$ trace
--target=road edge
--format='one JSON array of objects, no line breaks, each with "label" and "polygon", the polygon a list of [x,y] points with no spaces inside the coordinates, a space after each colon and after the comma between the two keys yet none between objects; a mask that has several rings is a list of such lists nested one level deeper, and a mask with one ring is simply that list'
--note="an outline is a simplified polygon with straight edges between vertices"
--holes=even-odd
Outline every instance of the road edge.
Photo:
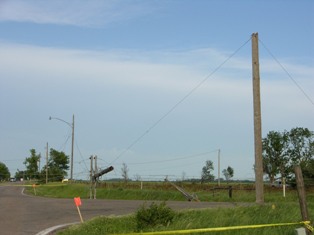
[{"label": "road edge", "polygon": [[72,225],[78,224],[81,222],[75,222],[71,223],[63,224],[51,227],[39,232],[40,233],[34,234],[37,235],[48,235],[52,234],[58,230],[59,230]]}]

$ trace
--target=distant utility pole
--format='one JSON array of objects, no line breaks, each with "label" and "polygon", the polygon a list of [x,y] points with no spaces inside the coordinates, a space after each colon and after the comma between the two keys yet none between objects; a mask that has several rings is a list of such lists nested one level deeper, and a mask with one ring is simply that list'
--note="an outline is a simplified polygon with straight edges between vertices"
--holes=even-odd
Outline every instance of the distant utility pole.
[{"label": "distant utility pole", "polygon": [[48,143],[47,141],[46,150],[46,185],[48,182]]},{"label": "distant utility pole", "polygon": [[72,136],[71,151],[71,167],[70,176],[71,182],[73,179],[73,164],[74,148],[74,115],[73,113],[72,119],[72,123],[71,128],[72,126]]},{"label": "distant utility pole", "polygon": [[98,172],[97,161],[97,157],[95,154],[94,159],[94,176],[93,176],[94,178],[93,183],[94,195],[94,199],[96,199],[96,195],[97,179],[96,180],[95,176]]},{"label": "distant utility pole", "polygon": [[252,70],[253,80],[253,92],[254,114],[254,132],[255,154],[255,175],[256,197],[256,203],[261,204],[265,203],[264,202],[263,175],[263,169],[262,148],[262,144],[261,121],[261,116],[260,93],[260,80],[259,65],[258,42],[258,33],[252,33],[252,66],[253,72]]},{"label": "distant utility pole", "polygon": [[49,120],[55,119],[61,121],[65,123],[69,126],[71,127],[72,131],[72,136],[71,153],[71,161],[70,178],[71,182],[73,179],[73,164],[74,148],[74,115],[73,113],[72,119],[72,123],[70,123],[62,119],[55,117],[51,117],[50,115]]},{"label": "distant utility pole", "polygon": [[218,186],[220,186],[220,149],[218,149]]},{"label": "distant utility pole", "polygon": [[93,174],[94,176],[93,167],[93,161],[94,157],[92,155],[90,158],[91,162],[90,163],[90,199],[94,198],[93,197]]}]

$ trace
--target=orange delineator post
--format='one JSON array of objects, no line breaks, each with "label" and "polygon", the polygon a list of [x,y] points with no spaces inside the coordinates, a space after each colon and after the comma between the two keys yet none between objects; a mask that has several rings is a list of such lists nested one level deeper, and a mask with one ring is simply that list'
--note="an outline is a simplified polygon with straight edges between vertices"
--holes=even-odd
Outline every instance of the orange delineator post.
[{"label": "orange delineator post", "polygon": [[75,197],[74,200],[76,206],[80,217],[81,222],[83,223],[84,222],[80,211],[79,206],[81,206],[82,205],[80,197]]}]

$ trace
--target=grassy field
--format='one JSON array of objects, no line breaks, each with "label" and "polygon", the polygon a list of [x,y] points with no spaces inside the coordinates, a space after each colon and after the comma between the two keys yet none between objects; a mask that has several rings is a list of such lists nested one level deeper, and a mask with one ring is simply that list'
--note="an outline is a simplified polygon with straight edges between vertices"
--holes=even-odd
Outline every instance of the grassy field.
[{"label": "grassy field", "polygon": [[[162,182],[144,182],[142,190],[139,182],[122,183],[116,182],[108,182],[97,185],[97,199],[111,199],[134,200],[155,200],[164,201],[169,200],[184,201],[187,199],[178,190],[168,183]],[[195,193],[198,197],[200,201],[235,202],[255,202],[255,192],[253,184],[222,184],[218,188],[216,184],[204,184],[178,183],[176,184],[191,194]],[[82,198],[89,198],[90,186],[86,183],[63,184],[61,183],[50,183],[46,185],[36,185],[36,194],[39,196],[43,196],[61,198],[71,198],[80,196]],[[278,198],[287,202],[295,202],[298,200],[297,191],[294,189],[286,189],[286,198],[283,198],[283,194],[281,188],[274,188],[265,186],[264,193],[266,203],[267,202],[277,202]],[[308,191],[308,198],[313,199],[314,189]],[[228,186],[232,186],[232,198],[229,198]],[[28,191],[30,194],[34,194],[33,188],[29,188]]]},{"label": "grassy field", "polygon": [[[151,229],[155,231],[188,229],[246,225],[282,223],[293,223],[301,221],[300,211],[296,189],[288,189],[286,192],[286,197],[283,197],[282,192],[279,188],[265,187],[265,205],[261,206],[255,205],[246,207],[226,208],[186,211],[176,212],[172,223],[165,226],[158,226]],[[166,201],[169,200],[186,200],[184,196],[172,186],[167,183],[163,182],[144,183],[142,191],[139,183],[134,182],[126,184],[114,182],[107,182],[97,186],[97,199],[108,199],[143,200],[143,204],[148,200]],[[68,235],[72,234],[81,235],[85,234],[96,235],[127,233],[137,232],[135,215],[130,216],[109,218],[107,217],[100,217],[72,227],[64,231],[57,233],[61,235]],[[228,190],[224,189],[215,189],[218,185],[203,185],[187,183],[179,185],[190,193],[195,192],[201,201],[250,202],[255,202],[255,192],[252,184],[233,184],[232,198],[229,198]],[[84,183],[66,184],[62,184],[58,183],[39,186],[36,187],[36,194],[40,196],[59,197],[73,198],[79,196],[83,198],[89,198],[89,185]],[[235,235],[254,234],[267,235],[269,234],[284,235],[294,234],[294,229],[298,227],[303,227],[300,225],[289,226],[238,230],[219,232],[201,233],[204,234],[215,234],[224,235],[231,234]],[[307,199],[310,218],[314,218],[314,190],[307,190]],[[28,190],[29,193],[35,193],[31,186]],[[224,188],[230,185],[220,185]]]}]

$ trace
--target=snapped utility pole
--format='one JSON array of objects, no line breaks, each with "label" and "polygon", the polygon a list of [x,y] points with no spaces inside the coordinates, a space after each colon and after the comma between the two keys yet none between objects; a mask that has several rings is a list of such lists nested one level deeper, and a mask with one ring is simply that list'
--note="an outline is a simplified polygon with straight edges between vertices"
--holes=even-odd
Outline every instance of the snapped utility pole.
[{"label": "snapped utility pole", "polygon": [[95,154],[94,159],[94,174],[93,178],[94,176],[93,185],[93,195],[94,199],[96,199],[96,195],[97,179],[96,180],[95,176],[98,172],[97,163],[97,157]]},{"label": "snapped utility pole", "polygon": [[93,197],[93,174],[94,176],[93,167],[93,159],[94,159],[92,155],[90,158],[91,161],[90,166],[90,199],[94,198]]},{"label": "snapped utility pole", "polygon": [[263,175],[263,168],[262,149],[261,116],[260,93],[260,80],[259,65],[258,42],[258,33],[252,33],[252,59],[253,91],[254,115],[254,132],[255,154],[255,176],[256,198],[256,203],[261,204],[265,203],[264,202]]}]

